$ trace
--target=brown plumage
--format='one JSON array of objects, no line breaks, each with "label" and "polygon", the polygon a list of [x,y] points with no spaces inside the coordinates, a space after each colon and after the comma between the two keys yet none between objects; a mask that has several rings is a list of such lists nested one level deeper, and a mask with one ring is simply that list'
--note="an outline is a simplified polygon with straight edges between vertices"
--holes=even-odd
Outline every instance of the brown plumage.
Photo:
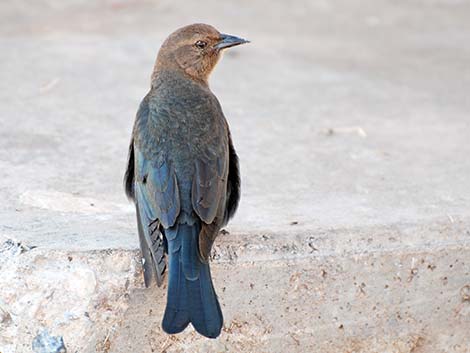
[{"label": "brown plumage", "polygon": [[163,329],[170,334],[180,332],[191,322],[198,332],[208,337],[218,337],[224,320],[212,283],[208,261],[212,245],[221,228],[235,212],[238,204],[240,183],[237,158],[231,139],[229,128],[217,99],[209,89],[208,79],[220,56],[222,49],[248,42],[240,38],[219,33],[215,28],[204,24],[195,24],[182,28],[171,34],[163,44],[158,54],[151,81],[151,89],[142,102],[136,117],[130,149],[128,167],[125,178],[126,192],[136,203],[139,234],[144,262],[144,278],[148,286],[153,273],[160,285],[165,267],[163,248],[165,243],[168,255],[169,277],[167,306],[163,322]]},{"label": "brown plumage", "polygon": [[[152,82],[156,79],[159,73],[165,70],[172,69],[184,72],[193,79],[207,83],[210,74],[220,57],[220,50],[214,47],[220,40],[220,34],[214,27],[204,24],[194,24],[182,28],[171,34],[163,43],[157,57],[152,76]],[[198,41],[200,46],[206,43],[205,49],[198,47]]]}]

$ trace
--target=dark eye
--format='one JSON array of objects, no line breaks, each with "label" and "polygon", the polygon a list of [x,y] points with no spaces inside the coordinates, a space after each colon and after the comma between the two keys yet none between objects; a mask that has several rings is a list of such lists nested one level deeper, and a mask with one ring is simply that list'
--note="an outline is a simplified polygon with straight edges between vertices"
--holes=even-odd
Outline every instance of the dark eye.
[{"label": "dark eye", "polygon": [[200,49],[204,49],[207,45],[208,44],[204,41],[198,40],[195,44],[195,46],[199,48]]}]

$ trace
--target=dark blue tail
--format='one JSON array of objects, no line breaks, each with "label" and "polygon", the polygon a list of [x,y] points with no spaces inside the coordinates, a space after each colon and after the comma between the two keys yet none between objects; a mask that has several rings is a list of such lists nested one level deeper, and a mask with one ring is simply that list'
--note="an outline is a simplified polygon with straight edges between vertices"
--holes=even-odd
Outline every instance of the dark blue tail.
[{"label": "dark blue tail", "polygon": [[190,225],[184,224],[178,224],[169,229],[165,229],[165,235],[168,241],[169,273],[167,304],[162,324],[163,330],[170,334],[178,333],[184,330],[191,322],[196,331],[209,338],[215,338],[219,336],[223,323],[223,318],[220,306],[212,283],[209,264],[201,261],[198,255],[198,236],[200,228],[199,224]]}]

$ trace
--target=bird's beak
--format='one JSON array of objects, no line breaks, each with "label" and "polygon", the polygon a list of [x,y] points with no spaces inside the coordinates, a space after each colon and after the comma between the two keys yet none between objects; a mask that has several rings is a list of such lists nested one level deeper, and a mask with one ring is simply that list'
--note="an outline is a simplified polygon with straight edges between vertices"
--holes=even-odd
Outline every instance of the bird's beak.
[{"label": "bird's beak", "polygon": [[219,50],[223,49],[228,48],[242,44],[249,43],[249,41],[245,39],[230,35],[225,34],[221,34],[220,40],[215,46],[215,48]]}]

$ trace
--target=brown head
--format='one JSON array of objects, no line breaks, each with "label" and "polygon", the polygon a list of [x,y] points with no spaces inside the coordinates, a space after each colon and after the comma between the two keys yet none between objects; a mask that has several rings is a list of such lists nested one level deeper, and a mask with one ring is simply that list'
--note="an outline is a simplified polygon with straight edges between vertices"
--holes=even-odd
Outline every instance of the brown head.
[{"label": "brown head", "polygon": [[209,76],[216,64],[220,56],[223,49],[224,49],[249,42],[247,40],[233,36],[220,33],[214,27],[204,24],[193,24],[181,28],[172,33],[165,41],[159,50],[152,80],[157,76],[159,71],[167,69],[177,70],[181,70],[192,78],[200,81],[207,82]]}]

